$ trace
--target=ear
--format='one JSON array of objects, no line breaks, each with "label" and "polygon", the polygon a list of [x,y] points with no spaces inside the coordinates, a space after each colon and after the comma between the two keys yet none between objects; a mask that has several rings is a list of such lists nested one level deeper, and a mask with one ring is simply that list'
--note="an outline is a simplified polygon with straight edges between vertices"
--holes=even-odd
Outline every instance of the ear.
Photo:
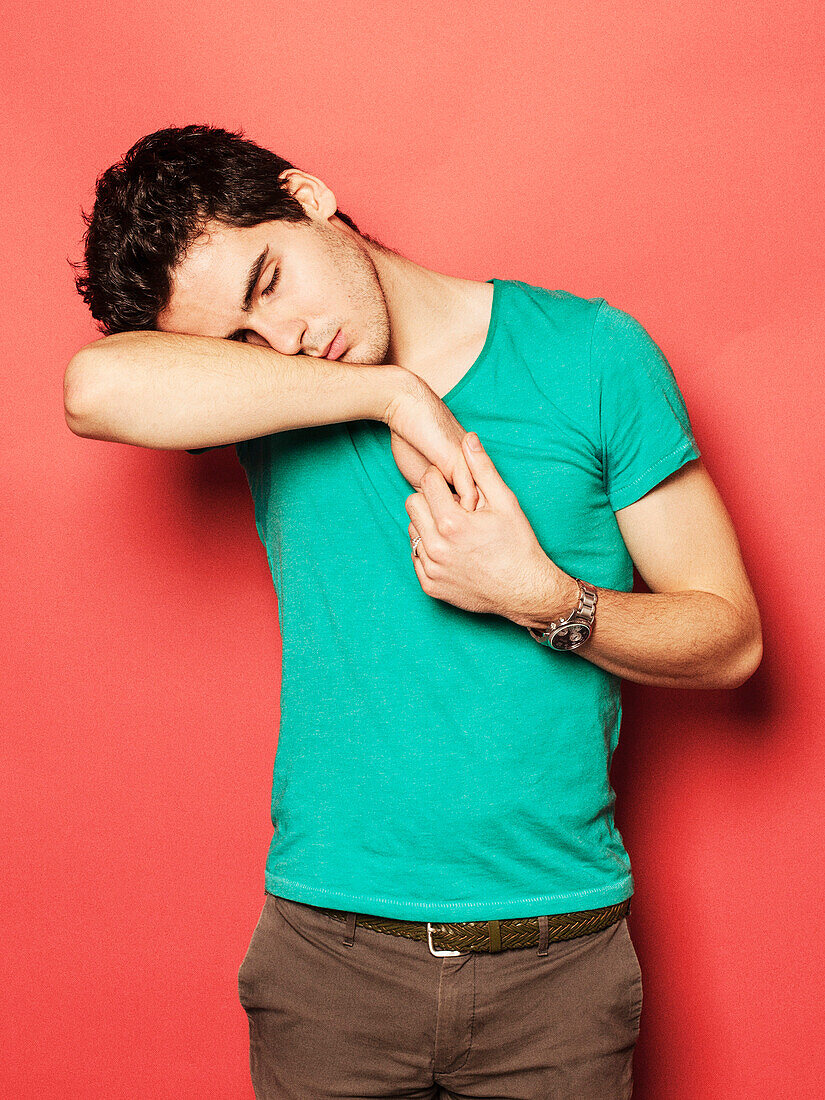
[{"label": "ear", "polygon": [[300,202],[307,214],[317,219],[327,220],[337,212],[337,202],[334,194],[323,182],[315,177],[296,168],[289,168],[280,174],[279,179],[284,181],[290,194]]}]

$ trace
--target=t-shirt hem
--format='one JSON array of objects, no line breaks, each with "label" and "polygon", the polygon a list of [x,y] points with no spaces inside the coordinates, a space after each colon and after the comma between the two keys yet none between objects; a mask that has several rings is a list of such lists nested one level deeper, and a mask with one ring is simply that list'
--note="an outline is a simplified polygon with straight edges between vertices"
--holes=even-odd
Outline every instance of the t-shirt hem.
[{"label": "t-shirt hem", "polygon": [[469,920],[504,919],[545,914],[549,915],[594,909],[622,902],[634,894],[634,883],[632,873],[610,885],[560,894],[540,894],[502,901],[466,902],[448,902],[420,900],[412,901],[382,896],[358,895],[297,882],[276,876],[267,872],[265,876],[265,892],[296,901],[323,907],[402,919],[435,921],[439,922]]},{"label": "t-shirt hem", "polygon": [[661,458],[641,475],[630,482],[609,492],[608,499],[614,512],[630,505],[638,500],[690,460],[700,457],[701,453],[698,447],[686,439],[678,448]]}]

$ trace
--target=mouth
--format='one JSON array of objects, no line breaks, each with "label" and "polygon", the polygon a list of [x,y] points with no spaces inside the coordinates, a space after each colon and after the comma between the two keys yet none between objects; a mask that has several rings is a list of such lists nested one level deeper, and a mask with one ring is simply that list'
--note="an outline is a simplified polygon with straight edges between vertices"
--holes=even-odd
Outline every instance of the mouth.
[{"label": "mouth", "polygon": [[331,360],[335,360],[339,358],[345,349],[345,339],[342,330],[339,329],[330,343],[322,354],[322,358]]}]

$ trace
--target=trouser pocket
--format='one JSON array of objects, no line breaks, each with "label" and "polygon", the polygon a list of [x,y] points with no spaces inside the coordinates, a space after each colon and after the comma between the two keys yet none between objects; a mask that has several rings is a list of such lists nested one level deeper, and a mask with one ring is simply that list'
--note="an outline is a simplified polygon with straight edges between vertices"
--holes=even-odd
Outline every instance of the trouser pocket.
[{"label": "trouser pocket", "polygon": [[638,1030],[640,1026],[640,1020],[643,1004],[643,988],[642,973],[639,959],[629,931],[626,918],[623,918],[621,931],[628,954],[629,980],[629,1005],[628,1009],[632,1025]]},{"label": "trouser pocket", "polygon": [[267,992],[274,978],[275,947],[279,915],[272,895],[267,893],[263,906],[238,972],[238,994],[240,1002],[245,1009],[264,1006],[267,1001]]}]

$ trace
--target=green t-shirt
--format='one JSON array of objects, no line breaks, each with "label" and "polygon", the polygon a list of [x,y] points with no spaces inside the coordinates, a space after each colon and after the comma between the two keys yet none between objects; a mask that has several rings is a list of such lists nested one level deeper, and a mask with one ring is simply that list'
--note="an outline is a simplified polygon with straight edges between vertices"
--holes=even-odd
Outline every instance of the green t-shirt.
[{"label": "green t-shirt", "polygon": [[[254,499],[256,524],[275,583],[282,640],[281,713],[271,803],[274,830],[265,869],[265,890],[300,902],[414,920],[483,920],[590,909],[619,902],[634,893],[630,861],[614,819],[609,771],[621,720],[620,679],[572,652],[557,652],[536,643],[526,629],[501,616],[468,612],[423,593],[412,564],[405,499],[414,491],[393,462],[388,427],[381,421],[360,420],[281,432],[236,444]],[[597,586],[630,592],[634,570],[614,515],[700,453],[674,373],[656,344],[636,320],[607,302],[495,278],[491,324],[480,357],[443,399],[465,429],[476,431],[506,484],[513,490],[543,549],[560,568]]]}]

